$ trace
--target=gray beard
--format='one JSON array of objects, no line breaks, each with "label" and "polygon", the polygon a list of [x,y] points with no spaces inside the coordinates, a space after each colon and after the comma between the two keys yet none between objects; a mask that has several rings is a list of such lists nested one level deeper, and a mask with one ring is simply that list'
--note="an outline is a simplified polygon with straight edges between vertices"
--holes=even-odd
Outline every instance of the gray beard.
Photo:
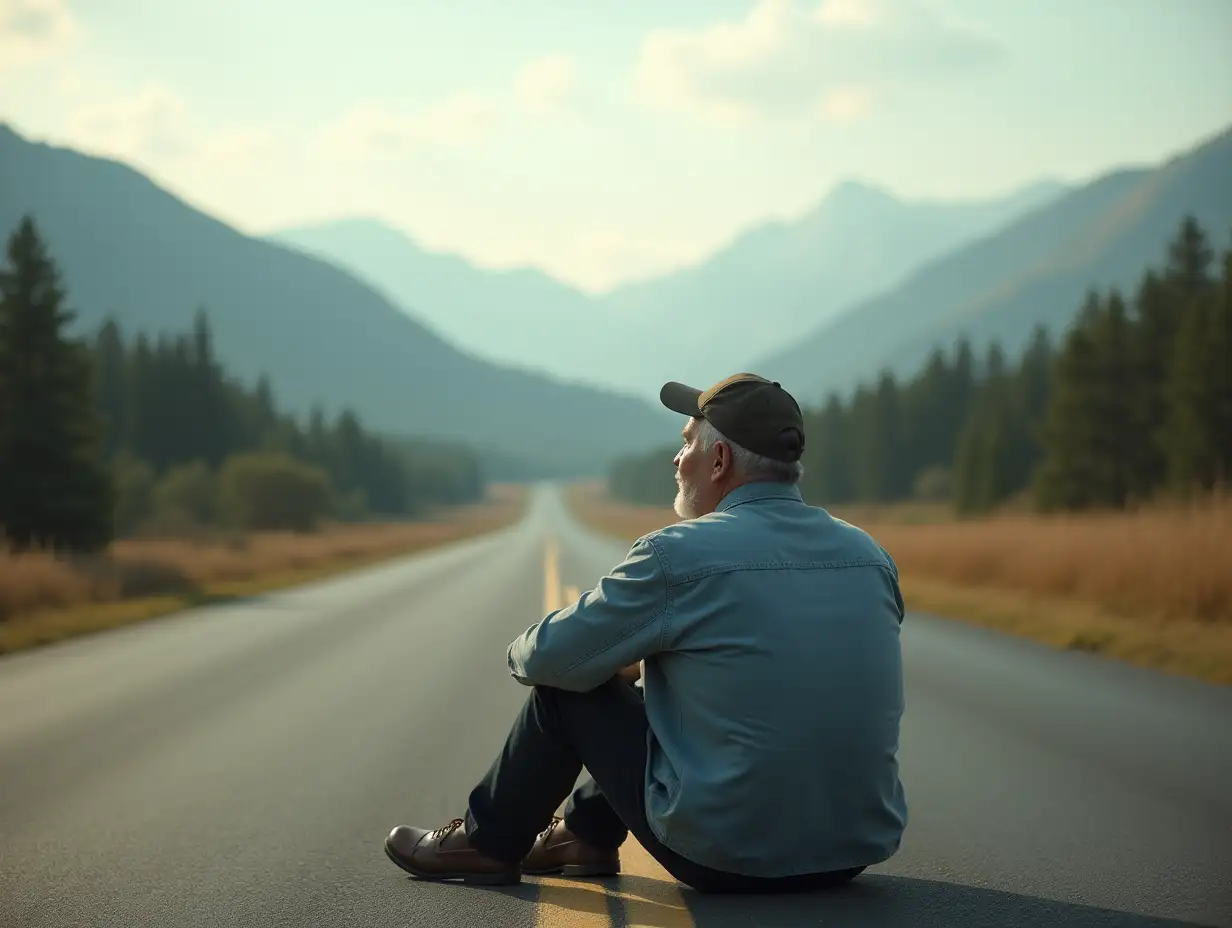
[{"label": "gray beard", "polygon": [[673,507],[676,514],[681,518],[686,520],[696,518],[700,515],[696,489],[688,486],[677,478],[678,490]]}]

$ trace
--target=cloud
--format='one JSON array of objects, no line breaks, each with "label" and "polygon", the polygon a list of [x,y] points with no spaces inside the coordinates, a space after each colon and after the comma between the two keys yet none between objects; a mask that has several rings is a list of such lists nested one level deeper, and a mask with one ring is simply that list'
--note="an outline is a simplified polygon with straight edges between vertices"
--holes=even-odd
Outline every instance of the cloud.
[{"label": "cloud", "polygon": [[424,147],[454,147],[475,144],[487,138],[495,128],[496,110],[485,98],[472,94],[459,94],[427,107],[413,119],[376,103],[361,104],[348,111],[342,118],[326,127],[318,136],[317,145],[322,154],[333,160],[362,160],[370,158],[402,155]]},{"label": "cloud", "polygon": [[180,97],[163,84],[150,84],[130,96],[80,107],[69,114],[67,125],[69,135],[75,140],[89,147],[123,158],[170,158],[182,156],[190,146],[185,106]]},{"label": "cloud", "polygon": [[716,125],[741,126],[763,118],[797,118],[803,115],[826,119],[852,119],[866,114],[875,100],[893,86],[965,73],[998,61],[1001,47],[968,27],[948,21],[923,3],[906,0],[826,0],[808,7],[797,0],[758,0],[742,20],[718,22],[696,31],[658,30],[645,36],[635,72],[634,91],[641,103],[654,108],[691,112]]},{"label": "cloud", "polygon": [[70,112],[65,125],[68,141],[77,146],[123,160],[137,161],[175,171],[205,169],[227,172],[250,168],[271,155],[275,145],[275,135],[266,127],[233,127],[209,132],[193,120],[182,98],[165,84],[152,83],[129,95],[109,100],[82,105]]},{"label": "cloud", "polygon": [[271,154],[276,143],[274,134],[266,128],[235,128],[209,135],[191,147],[191,157],[220,169],[226,169],[252,166],[255,161],[266,158]]},{"label": "cloud", "polygon": [[0,0],[0,71],[32,64],[61,54],[68,50],[80,35],[80,27],[64,0]]},{"label": "cloud", "polygon": [[875,101],[874,93],[869,88],[852,87],[840,87],[823,94],[818,107],[818,112],[823,120],[831,122],[852,122],[864,118],[873,108]]},{"label": "cloud", "polygon": [[575,109],[581,101],[574,60],[569,55],[557,54],[530,61],[514,78],[510,93],[497,99],[474,93],[457,93],[427,106],[413,115],[376,102],[358,103],[323,129],[316,137],[316,151],[327,159],[334,161],[356,161],[403,156],[430,148],[456,148],[477,145],[490,139],[503,120],[518,110],[540,116],[558,115]]},{"label": "cloud", "polygon": [[496,114],[494,108],[485,98],[472,94],[459,94],[427,107],[412,125],[412,139],[421,144],[444,146],[460,146],[473,144],[488,138],[495,124]]},{"label": "cloud", "polygon": [[518,74],[514,84],[514,97],[521,108],[537,115],[552,115],[571,110],[578,103],[578,83],[574,61],[570,56],[559,54],[544,57],[530,63]]}]

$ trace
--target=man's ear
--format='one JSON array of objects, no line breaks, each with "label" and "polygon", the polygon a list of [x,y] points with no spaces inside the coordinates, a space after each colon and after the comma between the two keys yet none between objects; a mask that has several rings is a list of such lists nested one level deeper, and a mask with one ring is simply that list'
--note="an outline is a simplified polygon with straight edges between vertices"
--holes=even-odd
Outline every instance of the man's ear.
[{"label": "man's ear", "polygon": [[719,441],[714,445],[715,459],[711,473],[712,482],[719,482],[730,472],[732,464],[731,450],[725,442]]}]

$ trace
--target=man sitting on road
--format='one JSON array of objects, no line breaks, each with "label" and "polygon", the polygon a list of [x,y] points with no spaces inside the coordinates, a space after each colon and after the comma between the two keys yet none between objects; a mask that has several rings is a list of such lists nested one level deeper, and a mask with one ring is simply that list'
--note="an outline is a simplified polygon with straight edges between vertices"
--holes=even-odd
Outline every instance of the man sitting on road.
[{"label": "man sitting on road", "polygon": [[[522,874],[610,875],[620,871],[618,849],[630,832],[674,878],[703,892],[781,891],[839,884],[896,853],[908,817],[896,757],[904,701],[899,634],[904,609],[895,565],[884,549],[864,532],[803,501],[798,486],[805,435],[799,406],[780,385],[751,374],[737,374],[703,392],[672,381],[660,391],[663,405],[689,417],[675,461],[680,521],[636,540],[624,561],[581,598],[532,626],[507,649],[510,674],[532,689],[498,757],[470,794],[465,817],[433,830],[399,825],[385,839],[386,854],[403,869],[422,878],[494,883],[518,882]],[[628,682],[641,666],[644,693]],[[562,820],[554,814],[567,797]]]}]

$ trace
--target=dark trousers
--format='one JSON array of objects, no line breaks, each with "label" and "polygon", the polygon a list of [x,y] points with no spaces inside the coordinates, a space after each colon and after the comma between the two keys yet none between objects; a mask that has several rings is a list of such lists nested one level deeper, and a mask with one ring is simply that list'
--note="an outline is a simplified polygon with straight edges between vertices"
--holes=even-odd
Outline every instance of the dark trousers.
[{"label": "dark trousers", "polygon": [[[864,868],[771,879],[724,873],[694,863],[661,844],[646,823],[644,778],[648,721],[639,689],[615,679],[591,691],[582,693],[534,686],[500,753],[485,776],[472,790],[465,818],[470,843],[487,856],[510,862],[520,860],[531,848],[538,833],[548,825],[562,801],[568,797],[564,812],[566,826],[582,839],[599,848],[617,848],[632,831],[639,843],[677,880],[702,892],[778,892],[813,889],[847,882]],[[591,777],[574,789],[583,766]]]}]

